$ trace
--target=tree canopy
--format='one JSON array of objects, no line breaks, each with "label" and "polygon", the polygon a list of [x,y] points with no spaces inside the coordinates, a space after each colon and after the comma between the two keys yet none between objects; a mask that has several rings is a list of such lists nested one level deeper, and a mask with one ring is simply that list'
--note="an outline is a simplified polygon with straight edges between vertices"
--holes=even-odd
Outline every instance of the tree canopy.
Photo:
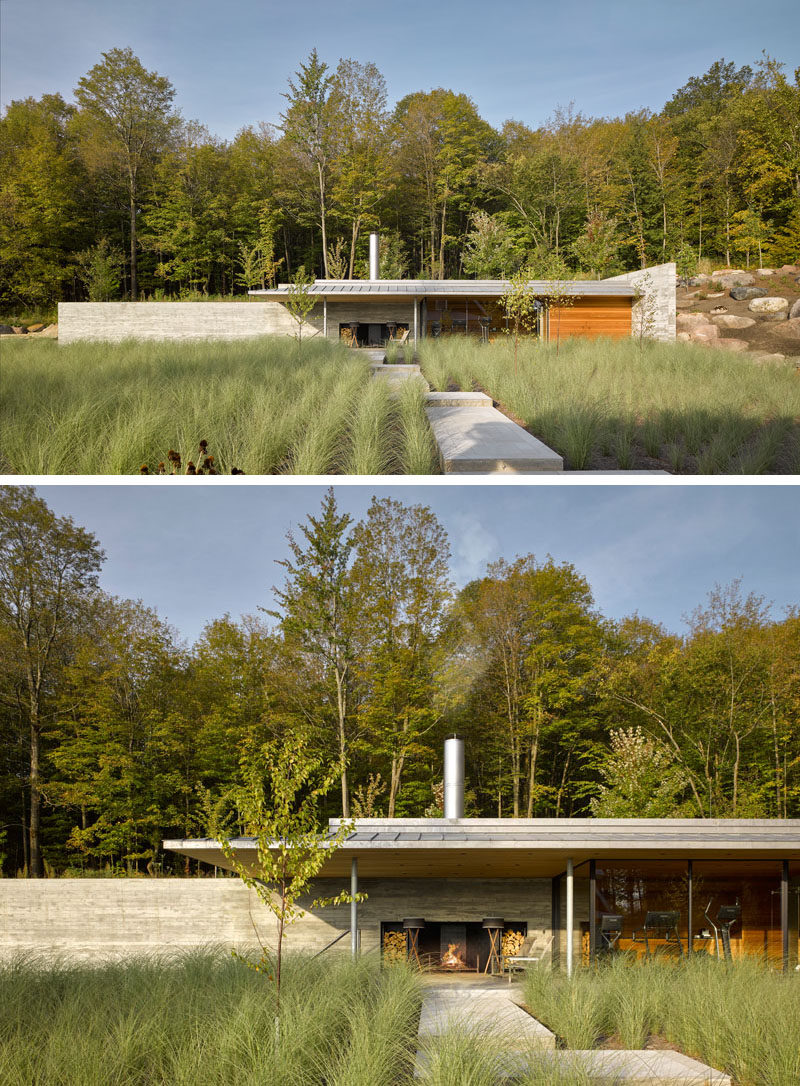
[{"label": "tree canopy", "polygon": [[599,277],[692,253],[722,263],[791,262],[800,256],[800,68],[790,74],[771,56],[740,67],[721,59],[680,87],[658,113],[632,103],[623,117],[595,118],[563,106],[536,129],[516,118],[495,129],[481,117],[479,106],[456,87],[420,90],[390,104],[384,78],[376,64],[347,57],[331,63],[313,49],[288,79],[279,125],[246,126],[230,141],[218,139],[199,122],[185,120],[173,109],[174,88],[166,76],[150,70],[128,49],[110,49],[77,83],[74,103],[51,94],[10,103],[0,123],[0,307],[8,311],[86,297],[185,298],[231,294],[293,276],[300,266],[317,277],[348,278],[366,275],[367,233],[379,227],[387,250],[382,273],[417,277],[508,276],[526,266],[547,278],[556,265],[573,275]]},{"label": "tree canopy", "polygon": [[484,816],[800,817],[800,609],[775,617],[766,601],[735,584],[711,587],[679,636],[636,614],[614,622],[597,609],[591,586],[577,568],[548,555],[513,555],[490,564],[479,578],[455,588],[447,534],[431,508],[377,497],[357,524],[338,509],[333,490],[288,539],[274,612],[213,619],[188,647],[150,607],[106,595],[96,585],[103,554],[96,539],[66,518],[57,518],[29,487],[5,488],[0,496],[0,552],[3,581],[0,633],[0,849],[4,873],[187,873],[197,865],[162,853],[163,837],[206,836],[210,812],[230,809],[229,836],[247,831],[252,816],[248,798],[269,794],[269,768],[296,754],[303,768],[324,767],[325,787],[314,793],[314,819],[361,814],[397,817],[441,814],[441,755],[444,736],[457,730],[467,741],[467,812]]}]

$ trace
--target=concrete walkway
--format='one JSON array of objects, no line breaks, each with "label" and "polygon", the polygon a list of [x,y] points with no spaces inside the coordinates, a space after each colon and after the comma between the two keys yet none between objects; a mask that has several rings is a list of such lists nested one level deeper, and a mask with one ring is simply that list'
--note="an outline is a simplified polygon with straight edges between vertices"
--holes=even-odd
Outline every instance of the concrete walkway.
[{"label": "concrete walkway", "polygon": [[[438,450],[443,474],[534,474],[564,472],[562,457],[494,407],[492,399],[483,393],[463,391],[451,392],[431,392],[418,364],[389,364],[385,362],[385,352],[380,349],[371,349],[365,352],[369,358],[372,377],[388,381],[393,387],[406,380],[422,381],[426,390],[426,413]],[[616,471],[604,474],[669,474],[662,471]]]},{"label": "concrete walkway", "polygon": [[519,990],[493,978],[456,975],[452,978],[429,978],[426,983],[419,1023],[416,1078],[424,1078],[430,1050],[436,1039],[450,1029],[473,1030],[479,1034],[498,1033],[507,1049],[503,1054],[503,1078],[512,1079],[526,1070],[540,1067],[545,1074],[551,1066],[554,1081],[563,1083],[572,1071],[578,1081],[604,1086],[633,1083],[643,1086],[732,1086],[728,1076],[682,1054],[666,1050],[557,1050],[555,1035],[518,1005]]}]

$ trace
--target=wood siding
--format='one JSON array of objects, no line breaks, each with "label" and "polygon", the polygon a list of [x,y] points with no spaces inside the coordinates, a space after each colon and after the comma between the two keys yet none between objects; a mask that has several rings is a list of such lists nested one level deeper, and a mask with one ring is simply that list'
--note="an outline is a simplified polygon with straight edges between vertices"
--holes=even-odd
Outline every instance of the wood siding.
[{"label": "wood siding", "polygon": [[554,306],[549,313],[549,342],[555,342],[557,337],[562,340],[574,337],[594,339],[602,337],[613,338],[626,338],[631,336],[631,298],[579,298],[575,303],[560,310]]}]

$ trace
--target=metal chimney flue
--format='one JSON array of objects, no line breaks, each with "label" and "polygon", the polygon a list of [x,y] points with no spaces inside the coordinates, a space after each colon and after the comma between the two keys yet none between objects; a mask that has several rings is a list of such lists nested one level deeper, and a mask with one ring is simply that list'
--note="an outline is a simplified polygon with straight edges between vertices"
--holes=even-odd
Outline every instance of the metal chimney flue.
[{"label": "metal chimney flue", "polygon": [[375,281],[379,280],[380,276],[379,272],[380,268],[380,241],[378,233],[371,233],[369,239],[369,277],[370,281]]},{"label": "metal chimney flue", "polygon": [[454,734],[445,740],[444,749],[444,818],[449,819],[460,819],[464,817],[464,784],[465,776],[464,741]]}]

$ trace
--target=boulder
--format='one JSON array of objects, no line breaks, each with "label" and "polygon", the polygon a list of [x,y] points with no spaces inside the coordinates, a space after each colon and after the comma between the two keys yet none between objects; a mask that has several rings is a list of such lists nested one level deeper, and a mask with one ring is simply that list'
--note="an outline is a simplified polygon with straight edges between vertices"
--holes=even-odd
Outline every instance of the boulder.
[{"label": "boulder", "polygon": [[796,265],[792,264],[784,264],[779,270],[779,274],[796,274],[800,270]]},{"label": "boulder", "polygon": [[23,326],[12,326],[12,330],[15,335],[22,335],[27,334],[27,328]]},{"label": "boulder", "polygon": [[708,293],[706,296],[708,299],[712,299],[725,296],[725,291],[719,291],[721,292]]},{"label": "boulder", "polygon": [[719,338],[718,340],[710,342],[709,345],[715,348],[735,352],[742,352],[747,350],[749,345],[746,341],[731,337]]},{"label": "boulder", "polygon": [[753,298],[748,305],[748,310],[762,316],[775,316],[780,315],[782,319],[785,318],[789,308],[788,300],[782,297],[774,296]]},{"label": "boulder", "polygon": [[727,290],[733,287],[742,286],[751,286],[756,282],[754,277],[751,273],[737,271],[726,275],[715,276],[713,282],[715,286],[720,287]]},{"label": "boulder", "polygon": [[45,326],[42,331],[34,334],[38,337],[43,338],[49,338],[58,339],[58,324],[56,323]]},{"label": "boulder", "polygon": [[800,341],[800,315],[796,317],[782,321],[780,325],[774,329],[775,334],[786,340],[793,341]]},{"label": "boulder", "polygon": [[676,333],[676,341],[684,342],[688,342],[691,338],[689,333],[685,331],[681,331]]},{"label": "boulder", "polygon": [[687,285],[693,287],[703,286],[711,280],[711,276],[701,273],[696,276],[690,278]]},{"label": "boulder", "polygon": [[756,275],[762,277],[769,277],[775,274],[773,269],[765,268],[761,268],[756,270]]},{"label": "boulder", "polygon": [[690,339],[695,342],[708,342],[712,340],[716,340],[719,336],[719,329],[715,324],[707,323],[700,326],[697,326],[690,331]]},{"label": "boulder", "polygon": [[768,290],[763,287],[747,286],[731,287],[730,296],[734,300],[740,301],[762,297],[768,295]]},{"label": "boulder", "polygon": [[756,322],[754,318],[729,314],[725,314],[712,317],[713,322],[720,327],[726,329],[743,329],[753,326]]},{"label": "boulder", "polygon": [[42,323],[35,323],[27,326],[28,333],[36,333],[42,331],[46,326]]},{"label": "boulder", "polygon": [[800,317],[800,297],[792,305],[789,311],[788,318],[792,319]]},{"label": "boulder", "polygon": [[0,323],[0,335],[10,335],[14,334],[14,330],[12,326],[5,324]]},{"label": "boulder", "polygon": [[696,327],[704,325],[709,323],[707,316],[702,313],[676,313],[676,327],[690,330]]}]

